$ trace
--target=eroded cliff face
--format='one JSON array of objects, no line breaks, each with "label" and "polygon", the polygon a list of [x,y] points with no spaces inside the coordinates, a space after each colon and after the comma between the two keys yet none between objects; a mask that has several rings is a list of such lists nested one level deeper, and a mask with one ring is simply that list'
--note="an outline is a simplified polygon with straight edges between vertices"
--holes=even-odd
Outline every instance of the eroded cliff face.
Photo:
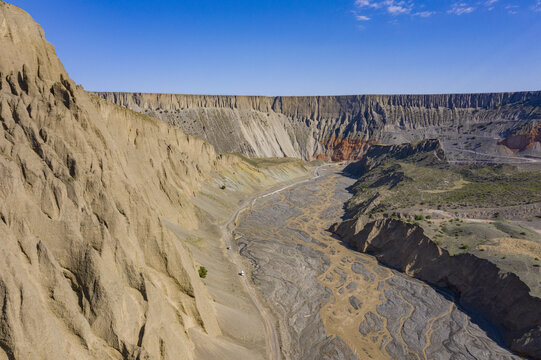
[{"label": "eroded cliff face", "polygon": [[185,330],[194,325],[215,336],[220,334],[209,297],[196,271],[190,254],[161,223],[160,217],[188,227],[198,223],[188,198],[216,164],[217,156],[211,145],[163,123],[115,106],[85,92],[70,80],[38,25],[25,13],[16,7],[0,2],[0,121],[0,170],[2,185],[0,189],[0,253],[0,301],[3,305],[0,320],[0,352],[9,358],[132,358],[161,354],[169,358],[190,358],[191,343]]},{"label": "eroded cliff face", "polygon": [[350,160],[360,158],[367,144],[376,142],[393,143],[418,140],[450,132],[452,137],[460,139],[472,125],[479,124],[482,134],[490,138],[504,138],[518,126],[541,118],[540,92],[434,95],[369,95],[347,96],[295,97],[222,96],[127,93],[96,93],[101,97],[120,105],[161,119],[181,127],[188,133],[200,136],[208,140],[221,152],[238,152],[251,156],[293,156],[307,159],[318,158],[326,160]]},{"label": "eroded cliff face", "polygon": [[499,143],[514,151],[520,152],[528,150],[537,146],[538,148],[541,141],[541,125],[539,125],[526,132],[518,132],[509,136]]},{"label": "eroded cliff face", "polygon": [[212,145],[202,139],[187,135],[179,128],[110,103],[84,91],[70,79],[56,55],[53,46],[46,41],[42,30],[28,14],[16,7],[0,1],[0,305],[0,359],[192,359],[196,348],[203,345],[192,334],[198,334],[211,349],[214,340],[224,344],[214,303],[198,274],[194,259],[185,242],[172,231],[172,227],[188,232],[197,230],[206,214],[194,204],[194,197],[203,183],[227,168],[234,172],[229,178],[243,175],[248,186],[251,181],[272,183],[272,174],[254,169],[237,157],[217,155]]},{"label": "eroded cliff face", "polygon": [[540,359],[541,349],[541,299],[530,295],[530,289],[515,274],[503,272],[493,263],[470,254],[462,254],[451,256],[447,250],[441,248],[423,234],[423,230],[418,226],[394,219],[381,219],[372,221],[363,216],[343,222],[332,229],[347,243],[356,249],[374,256],[382,263],[397,269],[437,287],[452,290],[461,304],[481,314],[501,331],[508,346],[517,353],[536,359]]},{"label": "eroded cliff face", "polygon": [[369,148],[361,160],[350,164],[344,168],[345,172],[355,176],[360,176],[389,160],[396,160],[407,159],[410,161],[415,160],[425,162],[430,161],[431,163],[444,162],[446,157],[442,142],[438,139],[427,139],[414,143],[408,143],[397,145],[374,145]]},{"label": "eroded cliff face", "polygon": [[[420,196],[425,192],[451,192],[455,185],[438,170],[450,168],[441,141],[434,138],[418,142],[396,145],[373,145],[365,154],[363,159],[346,167],[345,172],[359,180],[351,188],[354,195],[346,204],[348,219],[331,227],[331,231],[340,236],[343,241],[358,251],[372,255],[381,263],[438,288],[449,290],[455,295],[458,303],[474,314],[480,314],[499,330],[510,349],[518,354],[533,358],[541,358],[541,313],[537,310],[541,305],[541,299],[533,294],[529,286],[537,286],[538,278],[521,277],[524,273],[517,267],[496,262],[502,255],[496,257],[494,253],[485,257],[476,253],[467,253],[468,246],[462,244],[463,252],[451,253],[447,249],[452,249],[444,236],[446,226],[438,216],[456,218],[450,221],[457,221],[461,208],[455,206],[452,213],[448,213],[440,201],[435,203]],[[415,209],[411,212],[426,211],[428,221],[421,215],[413,217],[408,211],[416,206],[409,203],[401,203],[400,198],[413,194],[415,201],[422,205],[423,210]],[[439,190],[434,190],[433,186],[446,182],[450,184]],[[432,232],[435,242],[425,234],[435,228],[441,229]],[[423,174],[426,178],[415,175],[416,171]],[[456,232],[454,241],[458,241],[459,236]],[[476,236],[473,231],[470,227],[469,234]],[[409,166],[418,170],[407,171]],[[416,186],[407,187],[408,183]],[[392,207],[383,206],[390,203]],[[459,227],[468,225],[460,223]],[[431,175],[435,180],[432,184]]]}]

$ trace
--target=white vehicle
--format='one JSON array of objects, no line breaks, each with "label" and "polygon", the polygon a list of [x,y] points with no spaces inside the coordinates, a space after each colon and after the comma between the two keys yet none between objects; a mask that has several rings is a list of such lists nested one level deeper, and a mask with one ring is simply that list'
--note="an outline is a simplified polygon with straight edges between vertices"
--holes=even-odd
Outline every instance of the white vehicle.
[{"label": "white vehicle", "polygon": [[229,250],[232,248],[229,246],[228,245],[226,249]]},{"label": "white vehicle", "polygon": [[241,276],[245,276],[245,274],[243,270],[241,270],[239,274]]}]

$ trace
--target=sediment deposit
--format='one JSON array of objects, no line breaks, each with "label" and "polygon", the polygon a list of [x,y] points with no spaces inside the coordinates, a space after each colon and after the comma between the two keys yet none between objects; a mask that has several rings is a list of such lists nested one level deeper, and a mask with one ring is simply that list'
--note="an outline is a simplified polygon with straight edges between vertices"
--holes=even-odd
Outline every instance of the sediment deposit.
[{"label": "sediment deposit", "polygon": [[490,324],[481,326],[454,303],[453,299],[443,295],[424,283],[378,264],[376,259],[347,247],[325,230],[343,215],[343,203],[350,196],[346,189],[355,181],[331,170],[315,181],[298,185],[270,197],[258,200],[240,219],[236,232],[241,252],[250,262],[251,275],[262,295],[276,315],[281,336],[281,348],[285,359],[406,359],[447,359],[452,358],[475,359],[518,359],[485,332],[491,333]]}]

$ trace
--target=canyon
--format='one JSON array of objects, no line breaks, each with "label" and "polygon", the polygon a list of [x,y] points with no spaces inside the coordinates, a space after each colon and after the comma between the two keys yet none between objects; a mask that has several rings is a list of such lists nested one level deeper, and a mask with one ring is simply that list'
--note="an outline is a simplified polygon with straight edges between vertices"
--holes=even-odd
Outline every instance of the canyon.
[{"label": "canyon", "polygon": [[39,25],[24,10],[0,0],[0,305],[0,360],[29,359],[365,359],[409,358],[414,359],[498,359],[541,358],[540,278],[541,228],[538,199],[541,113],[541,92],[433,95],[375,95],[288,97],[188,95],[103,92],[89,92],[71,79]]},{"label": "canyon", "polygon": [[[114,93],[95,93],[106,100],[136,111],[158,118],[183,129],[186,133],[202,137],[214,145],[219,152],[238,152],[249,156],[268,157],[297,157],[309,160],[316,158],[335,161],[359,159],[369,144],[379,143],[396,144],[436,137],[441,138],[450,154],[460,143],[460,149],[474,150],[491,154],[510,154],[509,149],[516,149],[517,145],[505,146],[518,142],[512,136],[529,132],[529,127],[541,123],[541,92],[528,92],[481,94],[417,95],[376,95],[297,97],[227,96],[129,93]],[[521,145],[518,150],[532,149],[533,155],[538,154],[539,139],[534,136],[520,140]],[[511,136],[510,140],[499,143]]]}]

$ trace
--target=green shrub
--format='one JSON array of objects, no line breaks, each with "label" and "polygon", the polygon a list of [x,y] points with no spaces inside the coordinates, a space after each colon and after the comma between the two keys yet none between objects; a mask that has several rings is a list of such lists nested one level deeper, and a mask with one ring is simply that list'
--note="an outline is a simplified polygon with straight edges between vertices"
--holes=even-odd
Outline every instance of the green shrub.
[{"label": "green shrub", "polygon": [[225,184],[224,186],[223,184],[220,188],[220,189],[225,190],[226,188]]},{"label": "green shrub", "polygon": [[203,266],[202,265],[199,269],[198,273],[199,273],[200,278],[206,278],[208,270],[207,272],[207,269]]},{"label": "green shrub", "polygon": [[423,215],[415,215],[415,220],[420,221],[424,220],[425,219]]}]

